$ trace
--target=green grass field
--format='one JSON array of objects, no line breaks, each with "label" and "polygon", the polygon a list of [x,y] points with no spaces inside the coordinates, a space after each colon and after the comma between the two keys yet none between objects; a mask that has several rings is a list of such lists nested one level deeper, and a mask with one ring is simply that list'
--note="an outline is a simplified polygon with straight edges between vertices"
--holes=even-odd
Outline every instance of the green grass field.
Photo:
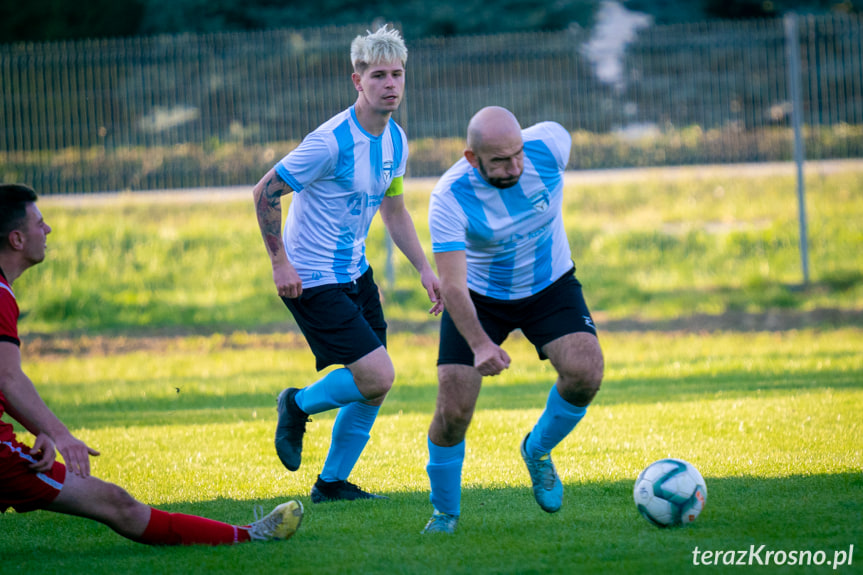
[{"label": "green grass field", "polygon": [[[821,566],[748,567],[762,572],[859,572],[863,559],[863,330],[859,315],[863,305],[863,174],[851,172],[814,177],[810,185],[813,283],[807,290],[791,289],[799,280],[793,179],[781,177],[747,178],[719,174],[636,183],[592,184],[571,189],[566,211],[580,278],[599,320],[607,367],[604,385],[583,423],[553,453],[565,486],[564,508],[549,516],[534,503],[517,444],[537,419],[555,375],[517,334],[504,345],[514,362],[506,374],[486,381],[468,438],[461,523],[456,537],[419,535],[429,515],[426,434],[435,398],[436,322],[424,317],[422,295],[402,258],[396,258],[396,286],[383,282],[383,249],[369,250],[385,290],[397,380],[351,480],[391,500],[312,505],[307,494],[325,458],[334,412],[315,416],[306,437],[303,468],[292,474],[281,466],[272,447],[276,394],[286,385],[304,385],[317,378],[310,353],[270,288],[270,274],[249,201],[71,204],[46,198],[39,204],[53,231],[48,260],[14,284],[23,310],[24,367],[52,408],[87,442],[103,452],[94,462],[96,475],[123,485],[136,497],[159,508],[238,523],[251,521],[253,507],[299,497],[308,511],[300,532],[288,542],[215,548],[151,548],[126,541],[97,523],[43,512],[0,515],[0,552],[4,573],[651,573],[694,569],[733,574],[745,566],[693,566],[693,551],[742,551],[823,552]],[[657,530],[638,515],[631,497],[635,475],[651,461],[666,456],[685,458],[700,468],[709,489],[706,509],[692,526]],[[428,189],[409,197],[420,235],[427,242],[424,205]],[[854,545],[852,565],[831,564]],[[376,227],[370,243],[384,244]]]}]

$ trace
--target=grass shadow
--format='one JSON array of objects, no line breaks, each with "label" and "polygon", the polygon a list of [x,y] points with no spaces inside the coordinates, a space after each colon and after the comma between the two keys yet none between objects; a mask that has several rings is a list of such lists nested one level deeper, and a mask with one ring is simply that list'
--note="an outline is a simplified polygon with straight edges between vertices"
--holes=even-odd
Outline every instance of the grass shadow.
[{"label": "grass shadow", "polygon": [[[260,418],[276,420],[275,399],[285,382],[256,386],[253,391],[246,388],[232,376],[219,377],[211,375],[205,380],[199,377],[158,378],[127,383],[106,381],[64,385],[54,393],[51,386],[44,386],[42,392],[51,406],[69,426],[93,429],[115,426],[159,426],[169,424],[220,424]],[[670,378],[641,377],[606,379],[593,405],[650,404],[747,397],[757,395],[812,391],[863,389],[860,374],[854,371],[822,369],[817,372],[782,373],[723,370],[717,374]],[[517,410],[542,408],[552,383],[552,378],[535,377],[528,381],[523,378],[510,382],[485,380],[478,402],[478,409]],[[395,385],[382,407],[381,416],[395,413],[432,415],[438,384],[430,380],[424,383],[414,381],[409,385]],[[327,420],[334,418],[337,412],[333,410],[313,417]],[[93,390],[98,388],[105,400],[94,399]],[[246,376],[250,382],[259,379],[253,372]],[[261,372],[261,378],[272,378],[272,372]],[[310,382],[294,382],[302,387]],[[136,398],[123,395],[142,394]]]}]

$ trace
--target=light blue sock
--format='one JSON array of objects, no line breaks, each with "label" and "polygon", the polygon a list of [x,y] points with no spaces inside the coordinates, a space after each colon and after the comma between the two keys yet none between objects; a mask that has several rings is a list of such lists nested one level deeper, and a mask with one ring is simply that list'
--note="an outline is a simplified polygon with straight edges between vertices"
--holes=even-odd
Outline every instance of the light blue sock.
[{"label": "light blue sock", "polygon": [[465,441],[450,447],[437,446],[428,438],[429,460],[426,469],[430,480],[431,488],[430,500],[435,509],[440,512],[458,516],[460,512],[461,480],[462,469],[465,455]]},{"label": "light blue sock", "polygon": [[532,458],[548,453],[562,441],[575,427],[585,415],[587,407],[578,407],[564,400],[560,395],[554,385],[549,394],[546,407],[529,436],[526,446],[526,451]]},{"label": "light blue sock", "polygon": [[304,412],[311,415],[347,405],[354,402],[361,401],[365,399],[357,387],[349,368],[340,368],[331,372],[316,382],[300,390],[295,396],[296,403]]},{"label": "light blue sock", "polygon": [[370,431],[376,419],[380,406],[369,405],[361,402],[355,402],[341,408],[334,423],[331,443],[327,458],[320,476],[323,481],[342,481],[347,479],[359,458],[370,437]]}]

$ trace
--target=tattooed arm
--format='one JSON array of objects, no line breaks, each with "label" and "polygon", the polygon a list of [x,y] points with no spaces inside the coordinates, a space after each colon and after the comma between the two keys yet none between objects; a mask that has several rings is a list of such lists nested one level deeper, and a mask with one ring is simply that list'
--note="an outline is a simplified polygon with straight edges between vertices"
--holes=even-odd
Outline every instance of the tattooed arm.
[{"label": "tattooed arm", "polygon": [[275,169],[271,169],[258,183],[253,190],[256,214],[261,233],[273,268],[273,277],[279,296],[296,299],[302,292],[302,283],[294,267],[289,261],[285,252],[282,237],[282,222],[281,197],[293,191],[276,173]]}]

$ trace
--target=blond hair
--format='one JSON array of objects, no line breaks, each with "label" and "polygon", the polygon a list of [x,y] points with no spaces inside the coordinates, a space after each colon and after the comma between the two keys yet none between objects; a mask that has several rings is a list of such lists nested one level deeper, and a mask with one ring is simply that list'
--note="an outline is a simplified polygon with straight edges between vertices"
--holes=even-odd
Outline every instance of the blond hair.
[{"label": "blond hair", "polygon": [[375,32],[367,31],[367,35],[358,35],[351,44],[351,60],[355,72],[362,74],[368,66],[388,62],[400,61],[404,67],[407,59],[407,49],[401,36],[397,30],[388,28],[386,23]]}]

